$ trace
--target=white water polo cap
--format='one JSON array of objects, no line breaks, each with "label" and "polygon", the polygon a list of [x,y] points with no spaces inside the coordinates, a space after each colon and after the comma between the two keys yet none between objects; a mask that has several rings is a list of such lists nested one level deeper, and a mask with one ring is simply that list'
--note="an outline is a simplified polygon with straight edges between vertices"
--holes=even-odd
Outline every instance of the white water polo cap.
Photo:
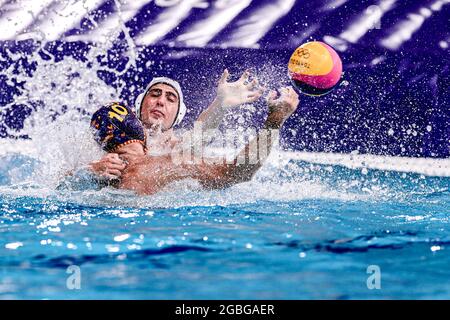
[{"label": "white water polo cap", "polygon": [[136,98],[135,102],[135,106],[136,114],[139,119],[141,118],[141,109],[142,103],[146,95],[151,87],[157,84],[166,84],[170,86],[177,91],[179,98],[179,103],[178,112],[174,122],[171,127],[180,123],[183,119],[187,111],[186,105],[185,105],[182,91],[180,86],[178,82],[174,80],[167,77],[154,77],[151,81],[147,86],[144,91]]}]

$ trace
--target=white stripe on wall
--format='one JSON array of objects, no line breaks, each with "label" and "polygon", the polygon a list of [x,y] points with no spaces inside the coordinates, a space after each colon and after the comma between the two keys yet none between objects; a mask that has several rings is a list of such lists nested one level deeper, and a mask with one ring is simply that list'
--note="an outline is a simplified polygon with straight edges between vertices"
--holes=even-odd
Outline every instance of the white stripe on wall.
[{"label": "white stripe on wall", "polygon": [[48,15],[36,26],[34,31],[40,31],[47,41],[53,41],[58,39],[67,31],[77,26],[83,17],[96,8],[105,0],[84,0],[82,1],[73,1],[66,3],[60,3],[50,11]]},{"label": "white stripe on wall", "polygon": [[140,35],[136,37],[135,41],[137,45],[151,45],[156,43],[162,38],[176,27],[185,19],[188,17],[192,9],[199,5],[200,1],[198,0],[184,0],[173,6],[169,7],[161,13],[151,25],[142,31]]},{"label": "white stripe on wall", "polygon": [[351,43],[356,43],[362,37],[371,29],[381,28],[381,19],[383,15],[394,7],[396,0],[381,0],[377,5],[373,5],[369,6],[357,20],[348,27],[345,31],[341,33],[339,37]]},{"label": "white stripe on wall", "polygon": [[210,9],[206,18],[196,23],[185,32],[177,37],[175,41],[180,42],[189,47],[203,47],[221,31],[240,13],[249,6],[252,0],[220,0],[215,2],[211,9]]},{"label": "white stripe on wall", "polygon": [[0,40],[12,40],[34,21],[39,14],[41,12],[54,1],[52,0],[21,0],[23,1],[3,5],[1,10],[5,13],[1,16],[0,23]]},{"label": "white stripe on wall", "polygon": [[140,9],[152,0],[132,0],[134,1],[129,1],[120,5],[120,17],[118,11],[109,13],[108,17],[97,24],[96,28],[83,34],[70,36],[65,38],[65,40],[70,41],[77,41],[100,42],[106,41],[108,37],[115,34],[121,31],[121,20],[125,23],[129,21],[136,16]]},{"label": "white stripe on wall", "polygon": [[387,48],[392,50],[396,50],[404,43],[411,39],[414,33],[418,31],[426,19],[430,18],[434,12],[440,11],[444,5],[450,3],[450,0],[438,0],[433,3],[429,8],[423,7],[416,13],[411,13],[407,15],[407,19],[401,22],[394,27],[395,31],[388,36],[384,38],[380,41],[381,45]]},{"label": "white stripe on wall", "polygon": [[257,43],[271,28],[275,22],[287,14],[291,10],[295,3],[295,0],[277,0],[258,9],[249,17],[236,23],[240,26],[231,33],[230,39],[224,42],[224,47],[238,47],[257,48]]}]

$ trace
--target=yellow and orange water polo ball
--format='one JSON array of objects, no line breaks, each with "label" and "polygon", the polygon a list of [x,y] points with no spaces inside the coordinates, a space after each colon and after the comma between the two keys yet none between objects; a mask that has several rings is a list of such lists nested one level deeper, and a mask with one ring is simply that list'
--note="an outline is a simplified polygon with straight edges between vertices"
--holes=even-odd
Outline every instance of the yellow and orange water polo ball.
[{"label": "yellow and orange water polo ball", "polygon": [[336,86],[340,79],[342,74],[342,62],[339,56],[333,48],[322,42],[314,41],[303,44],[296,49],[290,58],[288,66],[289,75],[296,88],[303,93],[310,95],[319,96],[328,93]]}]

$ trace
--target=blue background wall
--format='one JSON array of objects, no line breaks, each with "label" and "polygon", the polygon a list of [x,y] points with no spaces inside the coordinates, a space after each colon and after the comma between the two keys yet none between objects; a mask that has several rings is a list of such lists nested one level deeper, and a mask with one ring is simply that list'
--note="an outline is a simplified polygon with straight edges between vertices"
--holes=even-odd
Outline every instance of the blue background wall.
[{"label": "blue background wall", "polygon": [[[295,48],[306,41],[315,40],[324,41],[335,47],[343,60],[344,70],[343,83],[328,95],[317,98],[302,95],[300,108],[289,120],[282,134],[283,147],[296,150],[369,153],[391,155],[437,157],[448,157],[450,152],[449,103],[449,83],[450,1],[443,0],[425,1],[371,1],[336,0],[330,1],[193,1],[183,3],[175,1],[138,1],[139,5],[122,4],[121,11],[126,16],[125,25],[139,52],[136,68],[131,68],[119,77],[111,72],[99,72],[98,76],[111,86],[116,86],[121,79],[137,90],[125,89],[120,94],[129,104],[152,76],[163,75],[174,77],[182,83],[190,112],[183,125],[189,127],[200,112],[213,99],[215,84],[222,71],[227,66],[235,77],[248,67],[259,75],[263,83],[273,88],[290,83],[286,73],[287,61]],[[0,125],[0,137],[11,136],[11,129],[17,129],[19,138],[22,121],[33,111],[33,107],[18,104],[13,107],[5,107],[20,96],[22,83],[6,83],[7,76],[1,72],[11,65],[10,53],[25,52],[26,56],[14,62],[17,68],[23,68],[32,75],[37,65],[26,57],[37,51],[46,60],[44,48],[58,59],[70,56],[84,60],[91,44],[98,40],[93,32],[102,28],[102,24],[118,14],[117,1],[99,1],[69,27],[61,29],[58,35],[37,42],[32,30],[42,30],[43,24],[59,7],[53,4],[38,14],[35,19],[12,37],[0,39],[0,107],[3,115]],[[104,53],[108,67],[123,71],[128,59],[126,53],[130,44],[122,31],[115,40],[113,48]],[[142,36],[152,31],[151,27],[173,17],[189,3],[193,3],[184,18],[155,40],[145,42]],[[20,14],[19,1],[6,1],[0,9],[0,22]],[[214,19],[234,8],[236,13],[226,24],[205,38],[203,32],[194,32],[198,26],[207,33],[214,28]],[[257,24],[270,18],[266,12],[273,12],[275,20],[269,24]],[[265,114],[256,112],[253,117],[255,122],[261,121]],[[260,27],[270,25],[259,38],[255,36]],[[375,17],[376,22],[368,27],[368,21]],[[153,65],[146,67],[148,60],[155,61]]]}]

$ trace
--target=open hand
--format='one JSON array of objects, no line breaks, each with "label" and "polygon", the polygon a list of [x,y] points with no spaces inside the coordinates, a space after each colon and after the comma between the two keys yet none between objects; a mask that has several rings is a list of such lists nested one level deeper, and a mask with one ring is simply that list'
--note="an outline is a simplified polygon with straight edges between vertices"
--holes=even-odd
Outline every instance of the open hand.
[{"label": "open hand", "polygon": [[226,107],[230,107],[237,106],[242,104],[254,102],[260,98],[263,92],[262,88],[261,88],[257,79],[253,77],[253,80],[249,81],[250,73],[249,71],[245,71],[242,75],[237,81],[233,82],[227,82],[228,76],[229,78],[229,73],[227,69],[225,69],[219,81],[217,92],[217,98],[222,102],[222,106]]}]

